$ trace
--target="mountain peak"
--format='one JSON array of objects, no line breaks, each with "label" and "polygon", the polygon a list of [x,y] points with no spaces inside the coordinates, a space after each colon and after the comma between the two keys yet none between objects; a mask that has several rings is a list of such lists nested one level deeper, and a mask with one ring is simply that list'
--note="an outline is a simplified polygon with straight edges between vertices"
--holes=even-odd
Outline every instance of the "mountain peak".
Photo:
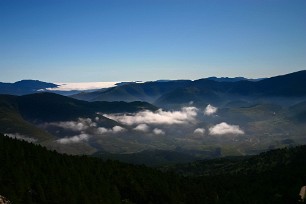
[{"label": "mountain peak", "polygon": [[28,79],[26,80],[21,80],[14,83],[12,84],[15,86],[31,87],[36,88],[36,87],[41,88],[54,88],[59,86],[56,84],[45,82],[37,80],[32,80]]},{"label": "mountain peak", "polygon": [[218,77],[212,76],[214,77],[209,77],[205,79],[212,80],[218,82],[230,82],[245,81],[259,81],[263,79],[264,78],[255,79],[251,79],[243,77],[232,77],[234,78],[228,77]]},{"label": "mountain peak", "polygon": [[55,88],[59,86],[56,84],[44,82],[37,80],[22,80],[14,83],[0,83],[0,93],[2,94],[21,95],[29,94],[37,92],[41,90],[45,90],[48,88]]}]

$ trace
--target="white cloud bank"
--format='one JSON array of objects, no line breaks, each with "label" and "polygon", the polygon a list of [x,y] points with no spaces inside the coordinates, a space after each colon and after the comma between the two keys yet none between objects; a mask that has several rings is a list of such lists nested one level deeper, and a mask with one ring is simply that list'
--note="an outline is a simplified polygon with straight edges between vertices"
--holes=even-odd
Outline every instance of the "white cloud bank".
[{"label": "white cloud bank", "polygon": [[57,140],[57,142],[63,144],[78,143],[83,141],[87,141],[89,139],[89,135],[87,134],[82,133],[82,134],[71,137],[62,138]]},{"label": "white cloud bank", "polygon": [[119,82],[86,82],[82,83],[54,83],[60,86],[56,87],[57,88],[49,88],[46,90],[55,91],[70,91],[75,90],[79,91],[90,90],[94,90],[104,88],[108,88],[116,86],[116,84]]},{"label": "white cloud bank", "polygon": [[195,121],[195,116],[196,118],[198,109],[195,107],[185,107],[178,111],[164,111],[160,109],[155,112],[149,111],[148,110],[139,112],[135,114],[129,115],[123,114],[125,115],[112,114],[104,115],[104,116],[121,123],[129,125],[138,124],[165,124],[169,125],[176,124],[184,124]]},{"label": "white cloud bank", "polygon": [[206,108],[204,110],[204,115],[205,115],[209,116],[215,114],[217,112],[218,108],[213,106],[209,104],[208,104]]},{"label": "white cloud bank", "polygon": [[212,135],[217,135],[234,134],[238,135],[240,134],[244,134],[244,131],[240,129],[241,128],[237,125],[230,125],[224,122],[222,122],[210,128],[209,129],[209,134]]}]

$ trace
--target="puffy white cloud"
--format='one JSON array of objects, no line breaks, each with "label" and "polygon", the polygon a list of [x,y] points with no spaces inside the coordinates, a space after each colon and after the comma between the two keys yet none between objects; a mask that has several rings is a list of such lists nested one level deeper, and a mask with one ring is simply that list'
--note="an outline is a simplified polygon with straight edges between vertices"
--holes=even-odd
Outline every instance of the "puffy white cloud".
[{"label": "puffy white cloud", "polygon": [[82,133],[82,134],[71,137],[62,138],[57,140],[57,142],[63,144],[76,143],[84,141],[87,141],[89,139],[89,135],[87,134]]},{"label": "puffy white cloud", "polygon": [[99,129],[98,127],[96,131],[97,133],[98,134],[104,134],[109,132],[110,130],[107,129],[103,127],[99,127]]},{"label": "puffy white cloud", "polygon": [[149,126],[146,124],[141,124],[137,125],[134,129],[135,130],[144,132],[148,132],[149,130]]},{"label": "puffy white cloud", "polygon": [[165,133],[162,129],[156,128],[154,130],[153,128],[153,133],[157,135],[165,135]]},{"label": "puffy white cloud", "polygon": [[83,122],[75,122],[71,121],[69,122],[61,122],[57,125],[60,127],[67,129],[75,130],[80,131],[87,129],[88,127],[87,125],[82,123]]},{"label": "puffy white cloud", "polygon": [[13,134],[11,133],[7,133],[3,135],[10,137],[11,138],[12,138],[20,140],[24,140],[25,141],[34,143],[37,142],[37,139],[33,138],[17,133]]},{"label": "puffy white cloud", "polygon": [[203,128],[198,128],[194,130],[194,134],[203,135],[204,135],[205,131],[205,129]]},{"label": "puffy white cloud", "polygon": [[165,124],[169,125],[176,124],[181,124],[188,123],[194,121],[197,114],[198,109],[195,107],[185,107],[178,111],[164,111],[160,109],[155,112],[149,111],[147,110],[139,112],[135,114],[131,114],[127,115],[127,114],[122,115],[114,114],[104,115],[104,116],[117,121],[128,125],[139,124]]},{"label": "puffy white cloud", "polygon": [[216,125],[210,128],[209,129],[209,134],[212,135],[217,135],[232,134],[236,134],[236,135],[240,134],[244,134],[244,131],[240,129],[241,128],[237,125],[230,125],[224,122],[221,123]]},{"label": "puffy white cloud", "polygon": [[117,133],[125,131],[126,129],[122,127],[118,126],[114,126],[113,128],[109,129],[103,128],[105,127],[100,127],[96,129],[96,133],[98,134],[113,133]]},{"label": "puffy white cloud", "polygon": [[68,129],[76,131],[83,131],[89,128],[90,127],[96,127],[96,123],[94,122],[89,118],[79,118],[78,121],[69,121],[65,122],[51,123],[48,125],[52,125],[64,128],[64,129]]},{"label": "puffy white cloud", "polygon": [[208,104],[204,110],[204,115],[210,116],[211,115],[217,112],[218,108],[213,106],[209,104]]},{"label": "puffy white cloud", "polygon": [[114,126],[112,129],[113,133],[116,133],[125,131],[126,129],[120,126]]}]

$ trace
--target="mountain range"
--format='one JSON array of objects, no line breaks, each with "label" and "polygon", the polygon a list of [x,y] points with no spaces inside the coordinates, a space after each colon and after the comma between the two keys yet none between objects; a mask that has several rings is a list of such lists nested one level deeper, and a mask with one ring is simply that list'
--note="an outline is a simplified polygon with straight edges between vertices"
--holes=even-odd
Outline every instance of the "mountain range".
[{"label": "mountain range", "polygon": [[299,190],[305,184],[306,104],[306,70],[294,73],[258,80],[249,80],[242,78],[211,78],[196,80],[164,80],[141,83],[136,82],[122,83],[114,87],[66,96],[68,92],[61,92],[52,93],[49,88],[56,87],[55,84],[29,80],[17,82],[13,84],[0,84],[0,191],[0,195],[15,203],[253,203],[297,203]]},{"label": "mountain range", "polygon": [[253,81],[240,79],[232,80],[226,80],[211,78],[201,79],[193,81],[189,80],[178,80],[161,82],[131,83],[121,86],[114,87],[104,90],[87,93],[82,93],[71,96],[77,99],[92,101],[133,101],[137,100],[150,102],[156,105],[168,107],[169,106],[187,104],[191,102],[198,104],[216,103],[221,105],[233,100],[233,98],[243,98],[248,101],[252,101],[263,98],[267,99],[273,97],[306,98],[306,91],[303,87],[306,80],[306,70],[295,72],[295,73],[258,80]]},{"label": "mountain range", "polygon": [[[4,83],[0,87],[6,86],[15,95],[0,94],[0,131],[11,137],[15,137],[44,145],[51,149],[71,154],[96,154],[105,157],[121,158],[138,163],[145,163],[143,155],[153,154],[156,164],[177,161],[171,155],[182,155],[177,157],[185,158],[190,162],[196,159],[211,158],[218,156],[256,154],[260,152],[279,147],[292,146],[306,143],[306,90],[304,89],[306,80],[306,70],[293,73],[259,80],[247,80],[243,78],[211,78],[196,80],[165,80],[141,83],[125,83],[114,87],[92,92],[86,92],[69,97],[41,91],[49,87],[53,87],[57,85],[38,81],[23,81],[9,85]],[[35,94],[25,94],[31,91]]]},{"label": "mountain range", "polygon": [[128,102],[135,101],[144,101],[161,106],[184,104],[191,102],[204,104],[207,103],[219,103],[231,100],[234,96],[244,97],[248,100],[253,100],[259,97],[263,97],[267,98],[272,97],[306,97],[306,92],[303,86],[306,79],[306,70],[269,78],[253,79],[249,79],[241,77],[230,78],[226,77],[216,78],[218,77],[212,77],[196,80],[162,80],[140,83],[135,82],[121,83],[114,87],[94,91],[77,93],[81,91],[51,91],[60,85],[44,82],[36,80],[24,80],[13,83],[0,83],[0,94],[21,95],[31,94],[44,91],[54,92],[60,94],[67,95],[75,93],[72,97],[77,99],[89,101],[124,101]]},{"label": "mountain range", "polygon": [[[58,84],[45,82],[37,80],[22,80],[12,83],[6,83],[0,82],[0,94],[21,95],[31,94],[46,91],[63,95],[67,96],[70,95],[76,95],[82,92],[77,86],[74,90],[72,86],[68,91],[67,87],[63,90],[59,88],[64,83]],[[220,78],[216,77],[210,77],[205,79],[210,80],[211,80],[219,82],[234,82],[246,80],[247,81],[258,81],[264,79],[249,79],[242,77],[233,77],[235,78],[223,77]],[[121,82],[115,83],[114,82],[115,86],[119,86],[138,83],[143,83],[140,81],[136,81],[134,82]],[[157,80],[153,82],[155,83],[172,82],[180,81],[182,80]],[[84,92],[92,92],[96,90],[97,88],[92,89],[92,86],[90,86],[87,91],[86,88],[81,88],[86,90],[82,91]],[[109,89],[104,87],[97,91],[100,92]],[[64,85],[68,85],[65,82]],[[190,80],[186,80],[184,81],[188,81]],[[147,82],[145,83],[149,83],[151,82]]]}]

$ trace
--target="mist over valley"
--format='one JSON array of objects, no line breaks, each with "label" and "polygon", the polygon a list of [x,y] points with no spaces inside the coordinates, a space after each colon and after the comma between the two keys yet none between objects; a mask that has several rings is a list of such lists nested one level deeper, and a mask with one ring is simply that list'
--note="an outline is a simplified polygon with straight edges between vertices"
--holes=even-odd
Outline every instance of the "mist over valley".
[{"label": "mist over valley", "polygon": [[[27,90],[35,90],[31,93],[25,92],[19,96],[1,95],[1,131],[9,136],[27,140],[38,143],[63,153],[74,154],[91,154],[99,152],[106,152],[114,154],[131,154],[149,150],[157,150],[180,151],[199,159],[238,155],[251,155],[277,148],[305,144],[305,132],[306,92],[304,88],[306,79],[306,71],[295,72],[295,73],[258,80],[248,80],[244,78],[239,78],[218,80],[210,78],[192,81],[186,80],[159,81],[139,83],[131,82],[95,91],[84,92],[76,95],[64,96],[53,93],[48,88],[53,84],[37,81],[27,81]],[[12,93],[17,93],[12,87]]]},{"label": "mist over valley", "polygon": [[1,199],[25,203],[29,201],[36,203],[58,202],[63,203],[77,203],[76,199],[80,199],[84,203],[179,203],[245,203],[246,199],[262,203],[291,203],[299,200],[297,193],[303,183],[305,167],[306,97],[305,85],[306,79],[306,70],[285,75],[259,80],[217,80],[205,79],[194,81],[183,80],[136,83],[131,82],[97,90],[84,90],[80,93],[52,90],[55,84],[29,80],[16,83],[24,84],[17,89],[13,83],[0,94],[0,132],[4,133],[0,138],[0,157],[2,164],[0,170],[0,180],[7,183],[6,188],[0,187]]},{"label": "mist over valley", "polygon": [[0,204],[204,204],[294,204],[306,203],[306,25],[306,0],[261,1],[221,0],[114,0],[87,1],[83,0],[30,0],[0,0]]}]

